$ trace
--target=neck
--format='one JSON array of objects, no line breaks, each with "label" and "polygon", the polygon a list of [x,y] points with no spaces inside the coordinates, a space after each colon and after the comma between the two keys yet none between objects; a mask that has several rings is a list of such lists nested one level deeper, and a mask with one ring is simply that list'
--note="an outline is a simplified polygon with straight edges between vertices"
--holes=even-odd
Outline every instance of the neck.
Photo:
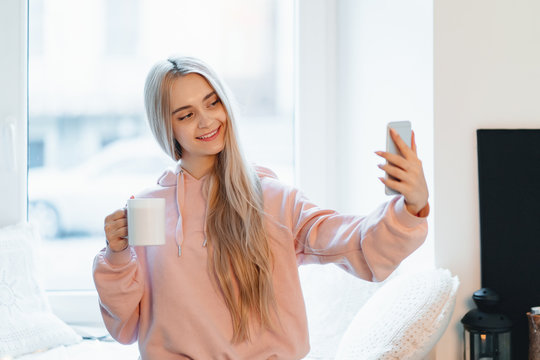
[{"label": "neck", "polygon": [[190,175],[197,179],[201,178],[210,172],[214,166],[216,159],[217,155],[213,155],[211,156],[200,157],[194,158],[188,157],[182,158],[181,163],[182,168],[186,170]]}]

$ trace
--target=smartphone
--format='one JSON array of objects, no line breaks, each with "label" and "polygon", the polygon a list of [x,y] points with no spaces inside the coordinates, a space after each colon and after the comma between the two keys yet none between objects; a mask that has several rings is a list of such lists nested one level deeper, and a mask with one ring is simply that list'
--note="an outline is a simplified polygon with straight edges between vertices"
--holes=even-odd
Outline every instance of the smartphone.
[{"label": "smartphone", "polygon": [[[407,145],[407,146],[411,147],[411,136],[412,138],[411,121],[398,121],[396,122],[391,122],[387,124],[386,152],[396,154],[402,156],[402,155],[398,148],[392,139],[390,133],[390,128],[394,128],[399,135]],[[385,187],[385,195],[398,195],[401,193],[386,186]],[[385,173],[385,177],[388,178],[393,179],[393,177]]]}]

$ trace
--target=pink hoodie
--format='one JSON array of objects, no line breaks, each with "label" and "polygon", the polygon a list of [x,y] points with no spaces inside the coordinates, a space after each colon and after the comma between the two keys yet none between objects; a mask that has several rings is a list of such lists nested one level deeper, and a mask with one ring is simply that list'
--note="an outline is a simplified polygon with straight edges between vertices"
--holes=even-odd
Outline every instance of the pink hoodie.
[{"label": "pink hoodie", "polygon": [[427,231],[426,219],[411,215],[405,208],[403,197],[396,197],[365,217],[341,215],[331,210],[322,209],[314,205],[297,190],[279,182],[270,170],[259,168],[264,197],[265,227],[275,260],[273,282],[278,307],[280,328],[275,332],[252,326],[251,331],[252,340],[232,345],[232,327],[229,313],[222,297],[213,285],[207,270],[207,251],[204,229],[206,197],[202,190],[206,177],[197,180],[178,166],[175,171],[167,170],[158,181],[158,185],[137,196],[166,198],[166,244],[162,246],[134,247],[115,253],[106,248],[97,255],[94,262],[94,279],[99,295],[102,315],[108,330],[115,339],[124,344],[138,341],[142,360],[212,359],[302,359],[309,351],[308,330],[304,303],[297,269],[298,265],[316,263],[320,264],[333,263],[360,278],[372,281],[379,281],[387,278],[400,262],[424,242]]}]

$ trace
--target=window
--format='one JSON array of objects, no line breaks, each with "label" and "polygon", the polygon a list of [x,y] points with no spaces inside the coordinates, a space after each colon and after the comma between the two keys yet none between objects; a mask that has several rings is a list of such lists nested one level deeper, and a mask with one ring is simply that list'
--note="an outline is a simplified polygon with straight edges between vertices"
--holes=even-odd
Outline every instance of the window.
[{"label": "window", "polygon": [[[147,142],[136,158],[154,165],[167,159],[142,158],[163,155],[155,147],[145,123],[142,98],[144,78],[152,63],[173,53],[196,55],[208,61],[226,80],[240,102],[243,115],[239,125],[244,148],[250,160],[270,167],[286,182],[296,182],[315,203],[345,212],[364,214],[386,199],[377,180],[376,160],[371,151],[384,147],[384,126],[387,121],[410,118],[424,143],[419,149],[426,154],[432,154],[431,134],[432,60],[431,35],[432,12],[427,2],[425,12],[413,7],[389,8],[383,4],[302,0],[210,1],[137,0],[119,23],[114,20],[122,6],[105,0],[67,1],[29,0],[30,9],[29,110],[29,144],[30,160],[29,185],[30,219],[40,222],[46,235],[47,288],[64,290],[93,289],[90,268],[94,255],[104,244],[102,225],[104,214],[123,205],[128,196],[156,180],[155,170],[121,179],[136,168],[129,155],[130,142]],[[302,266],[308,311],[320,324],[320,332],[310,330],[313,342],[329,344],[328,333],[332,331],[324,319],[352,318],[333,295],[360,282],[334,266]],[[44,201],[38,202],[39,192],[49,196],[56,191],[69,207],[62,216]],[[298,177],[293,178],[293,152],[292,109],[295,96],[294,110],[297,116],[295,152]],[[100,316],[93,297],[77,317],[93,310]],[[70,217],[72,227],[53,221],[57,216]],[[101,196],[112,203],[83,197],[110,190]],[[293,48],[293,20],[298,22],[298,39]],[[431,160],[423,156],[429,183]],[[384,52],[402,45],[400,56]],[[417,45],[425,52],[419,59],[409,54],[418,53]],[[325,318],[319,316],[318,309],[327,313]],[[355,285],[356,293],[367,293]],[[56,172],[56,178],[42,179]],[[116,186],[129,180],[130,186]],[[296,66],[293,70],[293,52],[296,57]],[[404,58],[403,67],[395,66]],[[332,303],[339,311],[329,310]],[[335,331],[334,342],[340,343]]]},{"label": "window", "polygon": [[138,0],[117,0],[113,1],[107,1],[104,3],[105,7],[105,32],[107,35],[105,39],[106,55],[124,57],[133,56],[137,56],[139,40],[139,19],[141,6]]},{"label": "window", "polygon": [[28,182],[29,220],[39,225],[44,239],[45,285],[48,290],[88,290],[94,288],[91,271],[93,257],[104,245],[103,221],[105,216],[123,205],[130,196],[153,184],[171,162],[157,146],[146,123],[143,100],[143,88],[146,75],[153,63],[174,54],[192,55],[204,59],[225,79],[240,104],[239,130],[243,146],[249,160],[271,168],[286,182],[293,183],[293,2],[268,0],[254,2],[249,0],[221,1],[217,0],[191,1],[146,0],[126,1],[87,0],[74,2],[67,0],[53,1],[29,0],[29,169]]}]

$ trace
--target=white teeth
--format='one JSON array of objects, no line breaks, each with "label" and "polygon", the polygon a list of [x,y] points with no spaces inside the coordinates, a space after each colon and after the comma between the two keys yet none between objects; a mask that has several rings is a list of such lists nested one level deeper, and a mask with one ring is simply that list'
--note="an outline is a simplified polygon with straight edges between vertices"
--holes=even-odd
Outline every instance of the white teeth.
[{"label": "white teeth", "polygon": [[217,132],[219,128],[217,129],[211,133],[203,136],[198,137],[198,139],[204,139],[214,136]]}]

